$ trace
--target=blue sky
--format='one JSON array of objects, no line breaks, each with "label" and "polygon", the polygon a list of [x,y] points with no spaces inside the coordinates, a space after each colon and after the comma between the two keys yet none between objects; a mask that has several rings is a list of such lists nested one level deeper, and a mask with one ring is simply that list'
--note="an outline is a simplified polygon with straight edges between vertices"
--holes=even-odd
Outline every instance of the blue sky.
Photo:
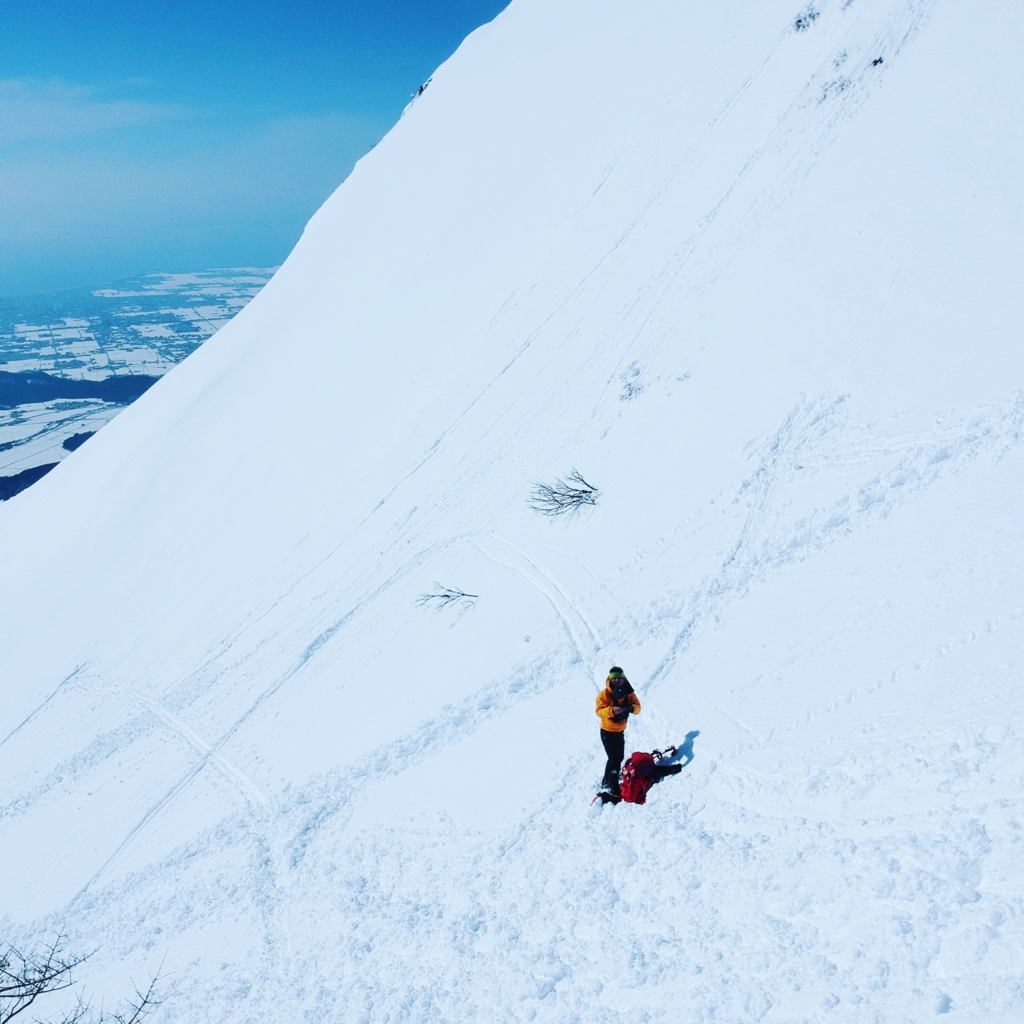
[{"label": "blue sky", "polygon": [[508,0],[204,0],[108,1],[0,0],[0,297],[101,284],[148,270],[196,270],[215,266],[279,264],[314,211],[396,119],[412,93],[472,30],[500,12]]}]

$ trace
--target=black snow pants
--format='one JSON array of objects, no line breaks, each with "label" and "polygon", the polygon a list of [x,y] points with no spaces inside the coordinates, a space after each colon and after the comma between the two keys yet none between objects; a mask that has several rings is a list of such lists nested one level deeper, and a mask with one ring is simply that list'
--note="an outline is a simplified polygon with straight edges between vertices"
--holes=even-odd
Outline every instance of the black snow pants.
[{"label": "black snow pants", "polygon": [[607,761],[603,781],[604,786],[613,793],[618,794],[619,790],[619,773],[624,757],[624,732],[612,732],[602,729],[600,732],[601,740],[607,755]]}]

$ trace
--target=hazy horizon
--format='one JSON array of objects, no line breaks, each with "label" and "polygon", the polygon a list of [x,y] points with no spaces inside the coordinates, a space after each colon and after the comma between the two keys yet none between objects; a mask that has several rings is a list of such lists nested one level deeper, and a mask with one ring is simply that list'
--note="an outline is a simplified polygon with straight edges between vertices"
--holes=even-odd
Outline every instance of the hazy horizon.
[{"label": "hazy horizon", "polygon": [[253,5],[158,2],[142,9],[121,0],[101,6],[50,1],[29,6],[0,3],[4,26],[0,49],[0,298],[14,298],[103,285],[147,272],[186,272],[207,268],[280,264],[294,245],[309,217],[395,122],[414,91],[472,30],[496,16],[508,0],[400,0],[384,6],[360,0],[287,4],[269,0]]}]

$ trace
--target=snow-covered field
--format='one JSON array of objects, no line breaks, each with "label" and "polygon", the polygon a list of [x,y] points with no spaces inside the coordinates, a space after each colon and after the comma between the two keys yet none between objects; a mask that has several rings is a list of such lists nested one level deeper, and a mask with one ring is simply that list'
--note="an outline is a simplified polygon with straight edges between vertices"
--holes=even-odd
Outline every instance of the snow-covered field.
[{"label": "snow-covered field", "polygon": [[[100,380],[119,375],[161,376],[187,356],[243,308],[271,277],[274,268],[233,268],[185,274],[151,273],[106,288],[74,290],[50,295],[0,300],[0,372],[11,373],[38,371],[70,380]],[[36,466],[61,461],[67,453],[63,443],[76,434],[96,432],[122,410],[122,406],[96,399],[66,399],[18,404],[10,408],[0,401],[0,476],[11,475]]]},{"label": "snow-covered field", "polygon": [[[778,0],[700,5],[669,0],[516,0],[495,22],[473,34],[319,213],[275,279],[227,326],[39,484],[0,507],[1,937],[28,947],[64,930],[74,950],[98,949],[81,977],[108,1005],[159,971],[160,1022],[755,1021],[1024,1020],[1024,713],[1020,694],[1024,635],[1024,348],[1022,338],[1024,8],[981,0],[828,0],[800,10]],[[603,766],[592,699],[612,663],[624,666],[645,706],[627,732],[627,750],[689,740],[694,759],[641,807],[589,805]],[[601,491],[596,506],[559,520],[530,511],[531,489],[576,469]],[[420,601],[439,584],[477,595],[438,610]]]}]

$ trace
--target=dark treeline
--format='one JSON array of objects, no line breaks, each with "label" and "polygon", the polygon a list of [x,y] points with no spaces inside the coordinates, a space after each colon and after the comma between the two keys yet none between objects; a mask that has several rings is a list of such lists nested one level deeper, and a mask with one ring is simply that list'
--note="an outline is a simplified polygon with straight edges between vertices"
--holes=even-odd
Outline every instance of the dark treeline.
[{"label": "dark treeline", "polygon": [[27,371],[16,373],[0,371],[0,409],[12,409],[25,404],[47,402],[62,399],[96,399],[125,406],[135,400],[157,381],[159,377],[144,375],[127,375],[113,376],[100,380],[69,379],[51,375],[42,371]]},{"label": "dark treeline", "polygon": [[5,501],[26,489],[55,467],[59,463],[50,463],[30,468],[13,475],[0,477],[0,501]]}]

